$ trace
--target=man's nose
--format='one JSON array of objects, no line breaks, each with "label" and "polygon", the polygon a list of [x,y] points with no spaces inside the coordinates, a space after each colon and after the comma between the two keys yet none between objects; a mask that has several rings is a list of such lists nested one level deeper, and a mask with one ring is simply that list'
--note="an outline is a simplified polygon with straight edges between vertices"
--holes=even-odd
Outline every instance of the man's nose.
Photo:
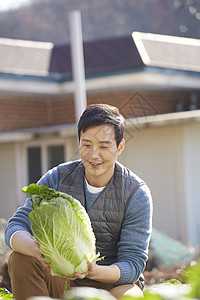
[{"label": "man's nose", "polygon": [[92,147],[91,152],[91,157],[94,158],[98,158],[99,156],[99,151],[98,147]]}]

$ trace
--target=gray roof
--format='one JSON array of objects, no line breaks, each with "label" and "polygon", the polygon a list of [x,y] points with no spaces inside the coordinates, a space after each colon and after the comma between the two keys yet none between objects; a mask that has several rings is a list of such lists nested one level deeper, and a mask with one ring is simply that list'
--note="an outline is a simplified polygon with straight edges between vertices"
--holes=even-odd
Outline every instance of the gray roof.
[{"label": "gray roof", "polygon": [[6,39],[0,38],[0,54],[1,58],[0,63],[0,73],[7,73],[25,75],[44,76],[48,76],[52,49],[54,44],[50,43],[38,42],[18,40],[12,39]]},{"label": "gray roof", "polygon": [[[200,40],[196,39],[185,38],[163,35],[134,32],[131,37],[127,37],[94,41],[84,43],[85,69],[86,77],[97,76],[104,76],[110,74],[115,74],[133,72],[149,67],[163,71],[175,70],[181,72],[186,71],[195,73],[200,72]],[[49,80],[72,80],[71,62],[70,45],[54,45],[51,43],[26,41],[7,39],[0,39],[0,54],[1,58],[0,65],[0,71],[1,75],[14,75],[30,76],[45,78]]]},{"label": "gray roof", "polygon": [[171,36],[155,34],[133,32],[132,36],[137,48],[145,65],[155,67],[160,67],[164,68],[181,70],[192,71],[200,72],[200,40],[198,39],[187,38]]}]

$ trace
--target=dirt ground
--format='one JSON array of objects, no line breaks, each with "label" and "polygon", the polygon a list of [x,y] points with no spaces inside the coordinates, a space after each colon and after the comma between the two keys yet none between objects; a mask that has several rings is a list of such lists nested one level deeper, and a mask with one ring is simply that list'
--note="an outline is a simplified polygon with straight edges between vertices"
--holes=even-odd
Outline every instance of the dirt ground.
[{"label": "dirt ground", "polygon": [[151,270],[146,270],[144,271],[145,283],[146,286],[150,286],[150,285],[163,283],[165,281],[172,279],[176,279],[182,282],[183,284],[183,278],[182,280],[181,274],[186,267],[186,265],[180,265],[182,266],[172,267],[174,268],[167,267],[169,268],[163,267],[156,268],[158,267],[156,267]]}]

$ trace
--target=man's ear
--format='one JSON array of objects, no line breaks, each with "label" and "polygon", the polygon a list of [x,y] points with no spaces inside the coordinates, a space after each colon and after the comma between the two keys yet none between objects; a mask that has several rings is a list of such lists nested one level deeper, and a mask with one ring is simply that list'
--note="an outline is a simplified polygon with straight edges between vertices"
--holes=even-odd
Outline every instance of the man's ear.
[{"label": "man's ear", "polygon": [[122,139],[118,147],[118,155],[120,155],[124,149],[125,145],[125,139]]}]

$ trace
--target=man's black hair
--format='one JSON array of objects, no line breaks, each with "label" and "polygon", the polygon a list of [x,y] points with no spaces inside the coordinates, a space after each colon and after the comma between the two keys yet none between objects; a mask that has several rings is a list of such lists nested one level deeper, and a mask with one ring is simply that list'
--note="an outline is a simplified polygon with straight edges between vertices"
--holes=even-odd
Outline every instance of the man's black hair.
[{"label": "man's black hair", "polygon": [[123,139],[125,127],[125,121],[124,117],[120,114],[119,109],[113,106],[106,104],[93,104],[88,106],[81,116],[78,123],[78,137],[80,142],[80,138],[81,132],[85,132],[88,128],[101,125],[107,124],[113,126],[115,133],[115,139],[118,147],[122,139]]}]

